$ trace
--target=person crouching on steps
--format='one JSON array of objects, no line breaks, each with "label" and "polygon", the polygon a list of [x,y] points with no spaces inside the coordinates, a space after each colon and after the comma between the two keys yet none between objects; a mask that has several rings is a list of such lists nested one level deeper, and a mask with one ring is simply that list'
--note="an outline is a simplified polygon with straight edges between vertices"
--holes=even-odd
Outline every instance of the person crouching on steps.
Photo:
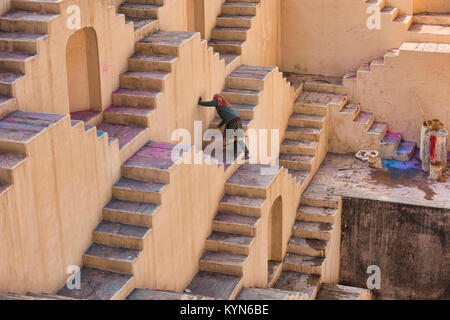
[{"label": "person crouching on steps", "polygon": [[[226,125],[225,130],[243,130],[242,120],[241,120],[240,116],[227,100],[223,96],[219,94],[215,94],[212,101],[203,102],[201,97],[199,97],[198,104],[202,106],[209,107],[215,107],[218,114],[222,120],[222,121],[218,126],[219,129]],[[250,160],[249,151],[243,140],[244,137],[235,137],[234,144],[234,151],[237,155],[237,145],[239,144],[242,149],[245,153],[245,160]],[[224,138],[224,144],[226,144],[226,138]]]}]

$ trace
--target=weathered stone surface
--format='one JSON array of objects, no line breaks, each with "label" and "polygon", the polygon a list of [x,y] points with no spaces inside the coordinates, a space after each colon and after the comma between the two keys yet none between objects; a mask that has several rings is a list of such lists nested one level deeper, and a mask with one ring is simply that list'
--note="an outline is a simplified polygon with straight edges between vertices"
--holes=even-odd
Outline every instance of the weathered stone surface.
[{"label": "weathered stone surface", "polygon": [[306,294],[312,299],[314,298],[318,290],[320,283],[320,277],[313,275],[295,272],[283,271],[280,276],[278,280],[274,286],[274,288],[282,290],[297,292],[301,293]]},{"label": "weathered stone surface", "polygon": [[316,300],[359,300],[362,295],[364,290],[360,288],[346,286],[333,284],[322,284],[322,285],[318,294]]},{"label": "weathered stone surface", "polygon": [[105,122],[97,126],[97,130],[107,132],[109,137],[110,138],[119,140],[119,148],[122,149],[132,141],[139,135],[144,132],[145,128],[136,126],[130,126],[108,123]]},{"label": "weathered stone surface", "polygon": [[381,288],[377,293],[380,298],[411,299],[436,299],[443,298],[450,278],[450,248],[448,244],[448,236],[450,232],[450,210],[417,205],[380,200],[373,200],[344,197],[343,204],[341,255],[341,270],[340,274],[342,283],[359,287],[365,287],[367,279],[367,267],[375,264],[381,268]]},{"label": "weathered stone surface", "polygon": [[229,299],[241,281],[241,277],[237,276],[223,274],[219,273],[200,271],[194,278],[188,286],[187,288],[190,292],[192,294],[210,297],[218,299]]},{"label": "weathered stone surface", "polygon": [[16,154],[0,154],[0,168],[12,169],[14,168],[25,160],[26,158],[25,156]]},{"label": "weathered stone surface", "polygon": [[82,268],[81,273],[81,290],[70,290],[65,286],[57,292],[58,295],[70,297],[78,299],[101,300],[108,300],[114,297],[119,290],[123,289],[127,284],[131,280],[132,276],[123,274],[115,273],[89,268]]}]

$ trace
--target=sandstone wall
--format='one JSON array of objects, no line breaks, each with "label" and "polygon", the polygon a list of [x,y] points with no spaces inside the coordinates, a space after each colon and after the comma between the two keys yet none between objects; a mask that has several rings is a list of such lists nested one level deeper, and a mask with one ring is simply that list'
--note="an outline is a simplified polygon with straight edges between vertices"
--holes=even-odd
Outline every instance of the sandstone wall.
[{"label": "sandstone wall", "polygon": [[401,44],[406,32],[406,26],[404,29],[391,23],[382,23],[382,30],[368,30],[367,25],[367,20],[369,16],[366,11],[365,1],[357,0],[337,0],[332,2],[325,0],[284,0],[282,4],[281,18],[282,28],[281,52],[282,50],[281,70],[293,72],[343,76],[348,70],[357,70],[362,63],[370,61],[382,56],[391,48],[398,48]]},{"label": "sandstone wall", "polygon": [[[118,144],[109,145],[107,137],[98,138],[94,129],[86,133],[83,125],[72,126],[67,115],[63,120],[34,138],[23,153],[27,156],[27,161],[15,171],[13,189],[0,197],[1,218],[0,225],[1,234],[0,249],[0,292],[13,292],[17,293],[36,292],[54,293],[64,284],[68,276],[66,270],[69,265],[82,265],[82,255],[92,242],[92,231],[101,219],[102,208],[111,198],[112,184],[119,178],[120,166]],[[3,153],[8,151],[3,144],[0,149]]]},{"label": "sandstone wall", "polygon": [[125,25],[124,16],[116,16],[114,7],[107,8],[107,0],[92,1],[86,0],[68,0],[63,3],[62,14],[50,24],[49,38],[42,44],[37,58],[33,62],[31,68],[27,73],[27,77],[18,85],[17,98],[20,109],[24,110],[66,114],[69,113],[69,102],[68,81],[66,61],[66,48],[69,38],[79,30],[68,29],[67,20],[70,16],[66,11],[69,6],[75,4],[81,7],[81,28],[92,27],[98,40],[98,53],[100,80],[100,85],[97,93],[103,109],[111,105],[111,93],[119,86],[119,75],[127,69],[127,59],[134,51],[134,33],[131,25]]},{"label": "sandstone wall", "polygon": [[369,276],[366,272],[369,265],[378,265],[381,270],[381,289],[375,292],[382,298],[409,299],[435,299],[442,298],[448,285],[450,261],[449,240],[449,227],[450,211],[437,208],[416,206],[404,204],[352,198],[343,198],[342,224],[341,259],[341,282],[360,287],[366,287],[366,282]]},{"label": "sandstone wall", "polygon": [[2,15],[9,10],[10,10],[11,2],[11,0],[2,0],[0,3],[0,15]]},{"label": "sandstone wall", "polygon": [[250,32],[241,56],[241,63],[244,64],[264,66],[279,66],[281,59],[280,45],[281,41],[281,0],[261,0],[261,6],[258,11],[256,17],[256,21]]},{"label": "sandstone wall", "polygon": [[412,50],[401,50],[399,56],[391,59],[386,59],[384,65],[372,68],[370,72],[358,79],[356,87],[356,95],[352,101],[361,103],[362,111],[374,113],[377,121],[389,122],[389,131],[402,133],[405,139],[420,143],[420,131],[423,118],[415,99],[416,94],[428,119],[440,119],[446,127],[450,129],[450,50],[438,52],[436,48],[426,48],[422,46]]},{"label": "sandstone wall", "polygon": [[415,12],[450,12],[450,3],[446,0],[413,0],[414,4],[414,8]]}]

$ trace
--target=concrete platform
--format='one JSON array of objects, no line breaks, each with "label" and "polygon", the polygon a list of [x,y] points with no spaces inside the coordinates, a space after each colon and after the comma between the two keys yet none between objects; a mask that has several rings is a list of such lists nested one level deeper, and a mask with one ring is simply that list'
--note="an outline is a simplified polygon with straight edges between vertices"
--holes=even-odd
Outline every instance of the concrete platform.
[{"label": "concrete platform", "polygon": [[450,208],[450,169],[446,173],[447,182],[443,183],[428,179],[428,173],[421,170],[420,151],[417,150],[412,160],[405,162],[393,160],[383,160],[383,170],[371,169],[367,163],[360,161],[351,155],[328,154],[305,193],[318,194],[330,196],[344,196],[417,205],[441,208]]}]

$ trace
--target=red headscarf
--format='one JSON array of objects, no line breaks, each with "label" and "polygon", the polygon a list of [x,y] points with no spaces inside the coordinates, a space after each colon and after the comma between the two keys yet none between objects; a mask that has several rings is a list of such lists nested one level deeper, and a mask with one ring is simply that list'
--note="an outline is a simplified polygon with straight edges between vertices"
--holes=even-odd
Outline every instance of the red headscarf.
[{"label": "red headscarf", "polygon": [[214,99],[218,101],[218,105],[219,107],[223,107],[224,103],[225,105],[225,106],[230,108],[231,106],[231,105],[223,96],[219,94],[215,94],[214,97]]}]

